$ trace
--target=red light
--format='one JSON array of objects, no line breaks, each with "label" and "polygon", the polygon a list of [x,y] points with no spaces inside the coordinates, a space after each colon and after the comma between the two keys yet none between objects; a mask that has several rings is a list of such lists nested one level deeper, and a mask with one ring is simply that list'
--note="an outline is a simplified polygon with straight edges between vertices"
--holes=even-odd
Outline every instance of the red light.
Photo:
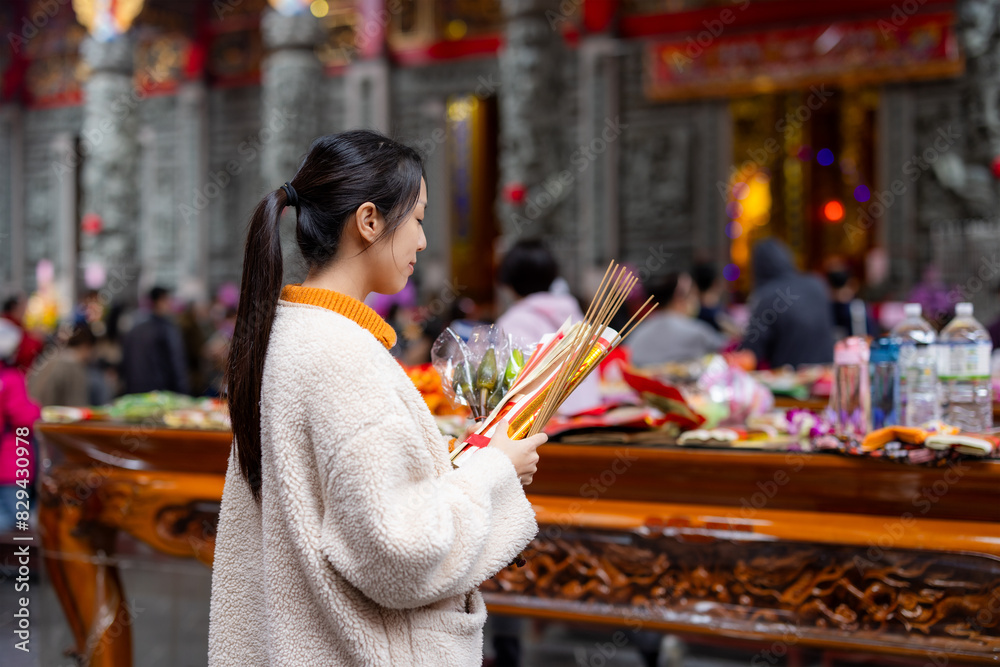
[{"label": "red light", "polygon": [[823,212],[826,219],[831,222],[837,222],[843,219],[844,215],[844,207],[839,201],[831,200],[824,205]]}]

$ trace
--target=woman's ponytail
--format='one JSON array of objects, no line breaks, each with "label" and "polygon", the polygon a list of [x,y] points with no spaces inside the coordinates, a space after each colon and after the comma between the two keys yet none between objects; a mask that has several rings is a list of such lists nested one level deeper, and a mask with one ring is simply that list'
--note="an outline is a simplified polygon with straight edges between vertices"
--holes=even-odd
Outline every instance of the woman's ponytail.
[{"label": "woman's ponytail", "polygon": [[226,370],[227,399],[241,473],[248,483],[255,500],[261,500],[261,460],[260,397],[265,356],[282,284],[283,266],[280,239],[280,216],[288,200],[288,191],[282,187],[265,197],[253,212],[247,232],[239,304]]},{"label": "woman's ponytail", "polygon": [[317,138],[291,181],[271,193],[257,206],[250,221],[246,243],[239,306],[226,372],[230,416],[241,471],[257,501],[261,499],[262,461],[260,411],[261,389],[265,357],[282,284],[282,252],[279,236],[279,222],[284,206],[296,207],[296,238],[299,249],[310,271],[319,271],[335,258],[346,222],[364,202],[372,202],[385,218],[388,236],[406,219],[418,200],[422,176],[421,157],[413,150],[370,130],[356,130]]}]

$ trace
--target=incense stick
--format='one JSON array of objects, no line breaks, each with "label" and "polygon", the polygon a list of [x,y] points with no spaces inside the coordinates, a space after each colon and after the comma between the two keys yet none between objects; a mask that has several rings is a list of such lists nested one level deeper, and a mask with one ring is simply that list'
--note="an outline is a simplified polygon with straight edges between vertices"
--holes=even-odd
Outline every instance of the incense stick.
[{"label": "incense stick", "polygon": [[566,357],[558,373],[549,388],[528,434],[532,435],[538,432],[547,421],[546,416],[551,414],[553,404],[557,405],[561,402],[560,397],[565,384],[565,380],[569,373],[577,354],[581,336],[586,341],[589,337],[589,329],[587,325],[594,312],[595,308],[600,309],[607,291],[624,270],[619,271],[620,267],[615,267],[613,260],[588,308],[583,322],[577,324],[573,335],[568,342],[566,350]]},{"label": "incense stick", "polygon": [[566,389],[570,380],[580,369],[581,364],[591,352],[594,346],[636,281],[632,274],[623,267],[612,272],[612,283],[609,289],[602,289],[595,297],[588,309],[588,317],[584,323],[582,340],[578,337],[574,337],[573,346],[569,352],[567,361],[550,389],[532,427],[536,431],[541,430],[557,409],[568,396]]},{"label": "incense stick", "polygon": [[[636,317],[640,315],[645,307],[652,301],[654,297],[650,296],[636,311],[623,327],[619,334],[619,338],[618,345],[623,340],[627,332],[631,332],[630,326]],[[653,306],[654,309],[658,304],[658,303]]]}]

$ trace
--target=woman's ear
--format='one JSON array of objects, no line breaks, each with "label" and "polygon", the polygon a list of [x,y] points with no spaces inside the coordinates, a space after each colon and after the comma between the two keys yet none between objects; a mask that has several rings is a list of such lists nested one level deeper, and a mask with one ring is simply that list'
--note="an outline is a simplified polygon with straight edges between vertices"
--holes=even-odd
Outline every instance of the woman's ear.
[{"label": "woman's ear", "polygon": [[365,202],[357,209],[355,217],[357,229],[362,239],[369,243],[373,243],[383,231],[384,222],[381,215],[373,203],[369,202]]}]

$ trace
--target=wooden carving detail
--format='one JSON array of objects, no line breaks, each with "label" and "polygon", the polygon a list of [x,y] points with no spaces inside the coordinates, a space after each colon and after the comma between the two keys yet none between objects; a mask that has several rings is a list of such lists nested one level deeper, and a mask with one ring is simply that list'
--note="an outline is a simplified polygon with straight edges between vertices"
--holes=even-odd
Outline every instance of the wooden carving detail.
[{"label": "wooden carving detail", "polygon": [[749,540],[690,541],[648,530],[641,534],[594,530],[564,531],[547,535],[545,529],[524,553],[527,566],[507,568],[481,587],[490,604],[572,612],[664,626],[710,626],[735,632],[793,636],[800,640],[831,640],[904,646],[959,653],[1000,656],[1000,560],[984,555]]},{"label": "wooden carving detail", "polygon": [[186,545],[196,558],[207,565],[211,565],[214,553],[215,539],[221,502],[193,501],[182,505],[172,505],[164,507],[157,513],[155,524],[156,535],[164,542]]},{"label": "wooden carving detail", "polygon": [[157,475],[103,465],[53,467],[42,476],[40,488],[40,522],[47,569],[74,635],[75,645],[70,652],[80,663],[96,667],[126,667],[131,664],[131,611],[127,605],[115,559],[116,536],[121,530],[164,553],[180,557],[193,557],[210,566],[212,562],[223,480],[221,476],[180,473]]}]

